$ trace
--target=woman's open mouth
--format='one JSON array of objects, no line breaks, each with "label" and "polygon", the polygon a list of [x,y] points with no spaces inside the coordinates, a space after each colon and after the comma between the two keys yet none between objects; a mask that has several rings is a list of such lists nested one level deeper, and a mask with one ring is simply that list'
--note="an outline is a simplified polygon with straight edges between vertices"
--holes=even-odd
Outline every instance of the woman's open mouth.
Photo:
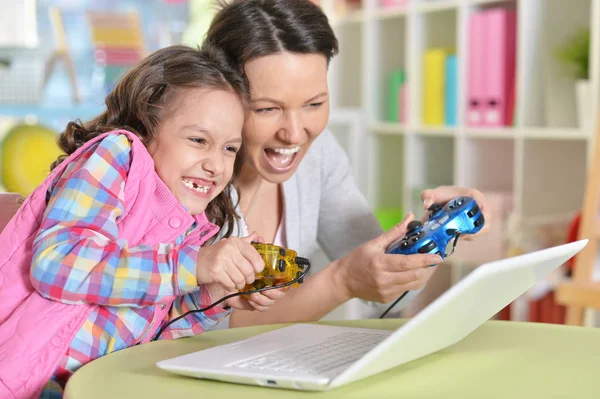
[{"label": "woman's open mouth", "polygon": [[297,146],[290,148],[268,148],[264,150],[265,156],[270,166],[277,172],[285,172],[291,169],[294,165],[298,153],[302,146]]}]

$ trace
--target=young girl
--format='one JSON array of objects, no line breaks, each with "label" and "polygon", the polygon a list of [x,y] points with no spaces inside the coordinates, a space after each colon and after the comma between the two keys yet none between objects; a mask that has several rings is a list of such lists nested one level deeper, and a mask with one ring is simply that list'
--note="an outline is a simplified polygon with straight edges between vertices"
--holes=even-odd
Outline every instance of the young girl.
[{"label": "young girl", "polygon": [[[229,238],[234,222],[234,206],[230,197],[230,181],[234,173],[234,162],[240,146],[247,89],[242,80],[214,49],[200,51],[182,46],[173,46],[153,53],[124,77],[106,99],[107,111],[86,125],[70,123],[58,141],[66,154],[54,164],[52,173],[26,200],[0,236],[0,385],[0,398],[59,398],[67,378],[81,366],[103,355],[151,340],[162,325],[189,310],[203,308],[250,283],[265,264],[249,242],[259,238],[256,234],[243,238]],[[228,314],[228,308],[265,310],[266,306],[259,306],[255,295],[248,301],[236,296],[203,313],[194,313],[168,326],[159,338],[171,338],[200,333],[210,328]],[[220,229],[216,226],[229,226],[222,241],[200,249]]]}]

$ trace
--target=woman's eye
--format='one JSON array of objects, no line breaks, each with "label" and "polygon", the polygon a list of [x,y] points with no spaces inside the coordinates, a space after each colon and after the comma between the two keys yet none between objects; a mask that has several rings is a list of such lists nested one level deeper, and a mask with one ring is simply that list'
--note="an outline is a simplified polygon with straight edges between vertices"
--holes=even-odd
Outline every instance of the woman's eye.
[{"label": "woman's eye", "polygon": [[260,108],[255,111],[258,113],[268,113],[273,112],[278,109],[275,107],[269,107],[265,108]]},{"label": "woman's eye", "polygon": [[233,153],[237,153],[238,152],[238,148],[234,146],[227,146],[225,150]]},{"label": "woman's eye", "polygon": [[200,144],[205,144],[206,142],[207,141],[203,138],[197,137],[191,137],[193,138],[189,138],[189,140],[195,143]]},{"label": "woman's eye", "polygon": [[323,106],[323,102],[318,102],[320,103],[313,103],[309,104],[309,107],[312,108],[317,108],[321,106],[322,104]]}]

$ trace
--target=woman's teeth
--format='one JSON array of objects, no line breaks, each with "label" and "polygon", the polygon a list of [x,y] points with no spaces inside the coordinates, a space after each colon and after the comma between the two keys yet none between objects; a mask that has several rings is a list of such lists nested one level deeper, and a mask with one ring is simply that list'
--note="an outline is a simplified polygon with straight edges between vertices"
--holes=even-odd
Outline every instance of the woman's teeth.
[{"label": "woman's teeth", "polygon": [[183,182],[185,186],[198,192],[205,193],[207,193],[211,187],[212,186],[201,186],[197,184],[186,179],[182,179]]},{"label": "woman's teeth", "polygon": [[296,146],[298,147],[290,148],[273,148],[273,151],[279,154],[289,155],[297,153],[300,150],[300,146]]},{"label": "woman's teeth", "polygon": [[285,170],[293,165],[295,159],[297,154],[301,148],[301,146],[297,146],[292,148],[268,148],[265,150],[265,154],[271,166],[280,171]]}]

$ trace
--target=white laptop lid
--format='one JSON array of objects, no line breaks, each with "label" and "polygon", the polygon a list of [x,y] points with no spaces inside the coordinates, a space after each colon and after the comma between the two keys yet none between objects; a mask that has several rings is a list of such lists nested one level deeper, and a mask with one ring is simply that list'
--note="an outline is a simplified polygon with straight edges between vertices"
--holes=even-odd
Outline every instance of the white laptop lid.
[{"label": "white laptop lid", "polygon": [[584,248],[588,239],[575,242],[488,263],[477,268],[429,305],[361,359],[350,367],[332,382],[333,387],[351,380],[357,380],[421,357],[449,346],[461,340],[560,266]]}]

